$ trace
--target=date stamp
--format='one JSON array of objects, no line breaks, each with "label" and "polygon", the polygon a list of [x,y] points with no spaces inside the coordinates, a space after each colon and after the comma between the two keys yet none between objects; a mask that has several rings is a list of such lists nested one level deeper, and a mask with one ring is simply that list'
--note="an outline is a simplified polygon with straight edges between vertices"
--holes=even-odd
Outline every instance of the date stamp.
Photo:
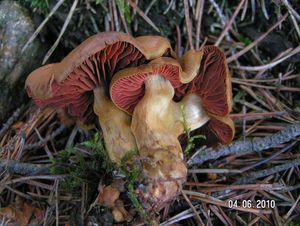
[{"label": "date stamp", "polygon": [[266,209],[272,209],[276,207],[276,203],[275,200],[228,200],[228,207],[231,208],[236,208],[238,207],[247,208]]}]

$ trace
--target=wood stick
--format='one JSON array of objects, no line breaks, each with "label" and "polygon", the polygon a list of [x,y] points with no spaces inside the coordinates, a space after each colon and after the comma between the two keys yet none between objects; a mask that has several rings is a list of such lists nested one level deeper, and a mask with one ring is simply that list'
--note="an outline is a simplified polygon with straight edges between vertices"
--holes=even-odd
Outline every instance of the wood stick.
[{"label": "wood stick", "polygon": [[2,172],[5,170],[7,170],[13,173],[26,176],[42,175],[49,174],[50,170],[49,165],[42,164],[38,164],[24,163],[12,160],[0,160],[0,172]]},{"label": "wood stick", "polygon": [[267,137],[261,138],[246,139],[245,141],[236,141],[228,145],[224,145],[216,149],[209,148],[205,149],[199,149],[187,162],[188,166],[191,166],[201,164],[206,161],[220,158],[220,157],[232,154],[236,154],[240,155],[245,154],[251,152],[260,152],[264,150],[278,146],[278,145],[289,141],[295,138],[300,135],[300,123],[296,123],[288,126],[279,132]]},{"label": "wood stick", "polygon": [[289,169],[296,166],[300,165],[300,158],[297,158],[286,163],[279,165],[266,169],[255,172],[253,172],[241,178],[234,183],[235,184],[245,184],[250,183],[254,181],[259,178],[265,177],[279,172]]}]

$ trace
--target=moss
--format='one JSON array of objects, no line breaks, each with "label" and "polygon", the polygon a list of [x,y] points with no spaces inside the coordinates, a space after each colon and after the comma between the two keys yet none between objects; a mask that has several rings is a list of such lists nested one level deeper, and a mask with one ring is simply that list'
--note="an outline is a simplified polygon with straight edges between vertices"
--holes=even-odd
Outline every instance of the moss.
[{"label": "moss", "polygon": [[127,24],[130,25],[132,21],[132,17],[130,8],[129,8],[128,4],[126,4],[125,0],[116,0],[117,5],[121,12],[124,16]]},{"label": "moss", "polygon": [[134,183],[138,181],[141,173],[141,168],[140,164],[136,164],[135,157],[136,155],[137,157],[138,153],[136,150],[132,150],[128,152],[127,152],[123,158],[122,158],[119,171],[120,171],[121,174],[123,174],[128,182],[129,183]]},{"label": "moss", "polygon": [[138,213],[138,214],[144,222],[148,225],[155,225],[153,220],[152,220],[150,215],[147,214],[147,213],[140,202],[134,191],[135,185],[141,182],[140,177],[141,179],[142,167],[140,161],[135,157],[139,154],[136,150],[132,150],[127,153],[126,154],[121,161],[120,168],[120,173],[123,174],[126,179],[127,195],[132,204],[134,208]]},{"label": "moss", "polygon": [[36,11],[40,13],[47,14],[49,10],[49,5],[48,0],[25,0],[25,4],[29,4],[30,8],[34,11]]},{"label": "moss", "polygon": [[133,183],[128,183],[127,188],[128,190],[127,195],[128,193],[128,198],[129,198],[134,207],[137,211],[138,212],[140,217],[143,219],[145,220],[143,221],[148,221],[148,216],[146,212],[142,206],[134,192],[134,187]]},{"label": "moss", "polygon": [[251,44],[252,42],[248,37],[244,36],[241,34],[239,36],[239,40],[245,44],[246,46]]},{"label": "moss", "polygon": [[[117,169],[115,169],[106,151],[98,133],[96,133],[93,138],[80,144],[79,146],[73,147],[60,151],[52,160],[53,165],[50,169],[51,174],[68,175],[59,185],[67,192],[71,193],[76,196],[80,195],[81,187],[83,183],[88,183],[92,190],[96,190],[100,180],[112,180],[113,171]],[[144,209],[134,191],[134,187],[141,182],[140,177],[141,179],[142,168],[141,164],[138,158],[137,159],[138,154],[137,150],[131,150],[122,159],[118,170],[120,175],[124,176],[126,181],[127,195],[129,199],[141,218],[149,225],[153,225],[151,218]],[[87,159],[78,149],[78,147],[83,148],[88,148],[93,155]]]},{"label": "moss", "polygon": [[288,225],[290,226],[300,226],[300,223],[293,223],[293,222]]},{"label": "moss", "polygon": [[88,148],[94,154],[88,158],[83,155],[76,147],[71,147],[65,150],[60,151],[55,158],[52,159],[53,166],[49,169],[52,174],[63,174],[68,176],[61,183],[62,188],[68,192],[78,195],[78,191],[81,187],[83,182],[90,184],[94,188],[96,189],[100,179],[104,179],[107,175],[111,177],[113,169],[113,165],[109,158],[98,133],[96,133],[92,139],[82,143],[83,148]]}]

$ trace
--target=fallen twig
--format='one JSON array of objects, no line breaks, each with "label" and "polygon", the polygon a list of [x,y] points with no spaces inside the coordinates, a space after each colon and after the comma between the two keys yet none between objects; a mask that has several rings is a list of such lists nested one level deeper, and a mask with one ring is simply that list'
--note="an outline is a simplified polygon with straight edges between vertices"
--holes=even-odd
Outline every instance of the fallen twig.
[{"label": "fallen twig", "polygon": [[282,1],[291,13],[293,15],[294,15],[295,18],[299,21],[300,21],[300,16],[291,5],[288,1],[289,0],[282,0]]},{"label": "fallen twig", "polygon": [[195,208],[190,200],[187,196],[182,190],[181,188],[181,193],[184,198],[194,213],[196,215],[194,215],[196,220],[199,226],[200,225],[202,226],[205,225],[197,212],[196,208]]},{"label": "fallen twig", "polygon": [[37,175],[48,174],[49,172],[49,165],[42,164],[38,164],[24,163],[12,160],[0,160],[0,172],[2,172],[7,169],[9,171],[16,174],[30,176]]},{"label": "fallen twig", "polygon": [[197,12],[196,17],[197,21],[196,36],[196,49],[199,49],[200,43],[201,27],[202,19],[203,15],[204,1],[205,0],[198,0],[197,5]]},{"label": "fallen twig", "polygon": [[240,11],[245,2],[245,0],[241,0],[239,4],[233,14],[229,21],[227,23],[225,27],[220,35],[218,39],[215,43],[214,45],[216,46],[220,46],[219,45],[223,39],[224,37],[231,28],[232,24],[234,21],[236,17]]},{"label": "fallen twig", "polygon": [[31,37],[29,39],[23,47],[22,49],[22,53],[26,50],[29,45],[30,45],[40,32],[45,25],[63,3],[66,0],[61,0],[59,1],[58,1],[51,11],[44,20],[35,31]]},{"label": "fallen twig", "polygon": [[[160,226],[166,226],[173,225],[175,223],[180,221],[191,217],[195,215],[194,214],[191,209],[186,209],[188,210],[185,210],[178,214],[170,218],[164,222],[159,225]],[[195,208],[198,209],[200,208],[199,205],[196,205]],[[197,213],[198,214],[200,214],[199,210]]]},{"label": "fallen twig", "polygon": [[0,138],[4,135],[7,130],[19,116],[22,111],[24,107],[25,106],[22,106],[16,110],[13,114],[2,127],[0,131]]},{"label": "fallen twig", "polygon": [[43,64],[47,61],[54,51],[59,43],[61,38],[70,22],[71,19],[78,3],[78,0],[74,0],[73,5],[72,5],[68,15],[58,37],[53,45],[48,51],[45,56],[42,63]]},{"label": "fallen twig", "polygon": [[49,141],[53,139],[58,135],[65,129],[64,125],[62,125],[58,128],[52,133],[44,139],[41,140],[37,142],[32,144],[28,144],[24,145],[24,146],[23,150],[27,150],[34,149],[38,148],[45,144]]},{"label": "fallen twig", "polygon": [[131,0],[127,0],[128,4],[144,19],[152,28],[158,32],[160,32],[159,28],[155,25],[149,17],[139,8],[135,2]]},{"label": "fallen twig", "polygon": [[152,0],[151,3],[150,3],[145,11],[145,15],[147,15],[151,9],[154,4],[155,4],[157,0]]},{"label": "fallen twig", "polygon": [[296,48],[292,50],[285,56],[277,60],[267,64],[258,66],[242,66],[232,67],[240,70],[253,71],[257,71],[266,70],[271,68],[282,62],[288,58],[294,55],[299,53],[300,51],[300,46],[297,46]]},{"label": "fallen twig", "polygon": [[214,150],[211,148],[206,149],[203,151],[197,151],[187,162],[188,166],[192,166],[194,165],[201,164],[208,160],[217,159],[223,156],[234,154],[239,154],[239,155],[254,151],[258,152],[274,147],[278,146],[278,145],[291,140],[300,135],[300,124],[296,123],[288,126],[279,132],[267,137],[262,138],[258,138],[248,139],[244,141],[236,141],[231,144],[222,146]]},{"label": "fallen twig", "polygon": [[244,172],[257,167],[260,165],[264,164],[280,155],[281,154],[285,152],[294,146],[297,142],[298,141],[295,141],[285,147],[281,149],[281,150],[270,156],[255,163],[255,164],[248,166],[242,168],[241,171]]},{"label": "fallen twig", "polygon": [[[25,150],[35,149],[40,147],[45,144],[49,141],[53,139],[58,135],[65,129],[64,125],[61,125],[60,127],[55,130],[55,131],[45,138],[35,143],[29,144],[25,144],[23,148],[23,152]],[[11,151],[15,149],[14,145],[8,145],[10,146],[0,147],[0,153],[4,151]]]},{"label": "fallen twig", "polygon": [[218,5],[215,1],[216,0],[209,0],[209,1],[216,10],[217,13],[220,19],[220,21],[223,27],[224,26],[226,25],[226,18],[222,12],[222,11]]},{"label": "fallen twig", "polygon": [[261,41],[270,33],[278,26],[288,17],[288,13],[287,13],[281,17],[271,28],[269,28],[267,32],[266,32],[250,44],[240,51],[231,56],[227,58],[227,62],[229,63],[235,60],[241,56],[243,55],[254,47]]},{"label": "fallen twig", "polygon": [[264,177],[280,172],[296,166],[300,165],[300,158],[298,158],[284,164],[278,165],[271,168],[266,169],[255,172],[248,174],[245,176],[236,181],[235,185],[236,184],[243,184],[252,182],[257,179],[263,177]]},{"label": "fallen twig", "polygon": [[184,5],[185,19],[187,30],[188,40],[190,48],[190,49],[194,49],[192,35],[192,27],[190,18],[189,13],[189,8],[188,1],[186,0],[184,0]]}]

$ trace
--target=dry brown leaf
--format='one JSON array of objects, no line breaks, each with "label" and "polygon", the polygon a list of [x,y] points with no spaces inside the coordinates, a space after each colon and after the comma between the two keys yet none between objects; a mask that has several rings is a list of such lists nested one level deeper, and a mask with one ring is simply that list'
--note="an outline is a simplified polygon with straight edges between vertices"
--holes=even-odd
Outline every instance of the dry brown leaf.
[{"label": "dry brown leaf", "polygon": [[42,221],[44,217],[44,215],[43,211],[37,208],[32,206],[29,204],[25,202],[18,196],[17,196],[14,203],[12,205],[0,209],[0,219],[3,218],[11,220],[9,221],[11,222],[7,225],[12,225],[25,226],[29,224],[34,222],[38,223]]}]

